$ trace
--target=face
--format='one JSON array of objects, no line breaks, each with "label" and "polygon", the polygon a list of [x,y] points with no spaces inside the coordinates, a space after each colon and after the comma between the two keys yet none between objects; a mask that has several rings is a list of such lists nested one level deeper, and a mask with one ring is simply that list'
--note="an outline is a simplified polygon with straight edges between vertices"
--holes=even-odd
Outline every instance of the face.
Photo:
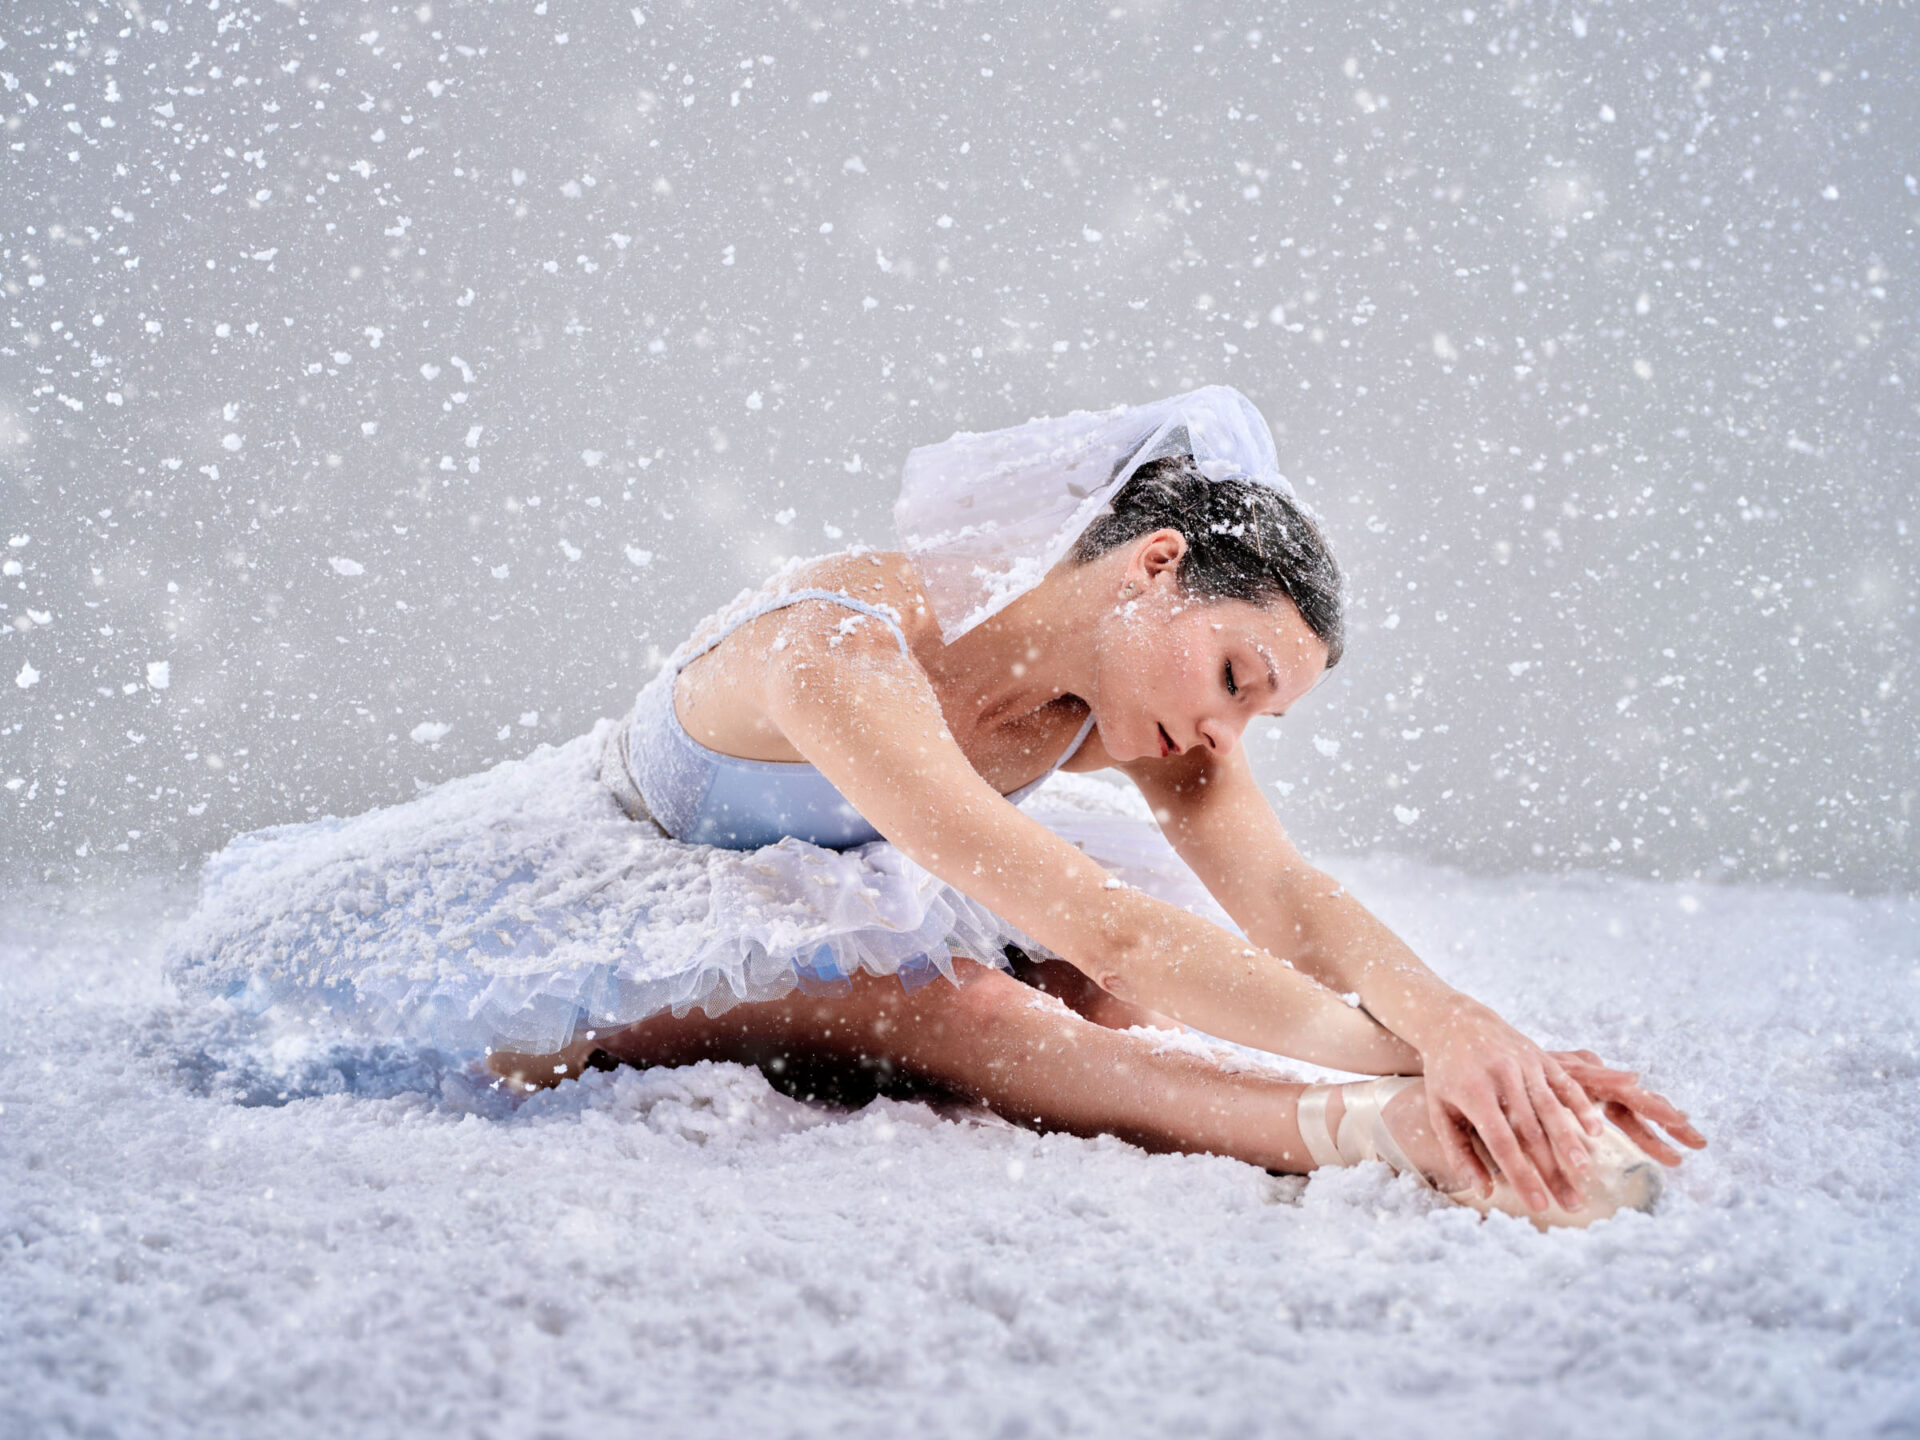
[{"label": "face", "polygon": [[1200,750],[1230,754],[1253,717],[1281,715],[1310,690],[1324,672],[1328,650],[1287,600],[1260,606],[1237,600],[1202,601],[1180,595],[1173,573],[1186,542],[1176,531],[1161,531],[1135,542],[1110,605],[1100,622],[1098,718],[1103,746],[1118,760],[1154,758]]}]

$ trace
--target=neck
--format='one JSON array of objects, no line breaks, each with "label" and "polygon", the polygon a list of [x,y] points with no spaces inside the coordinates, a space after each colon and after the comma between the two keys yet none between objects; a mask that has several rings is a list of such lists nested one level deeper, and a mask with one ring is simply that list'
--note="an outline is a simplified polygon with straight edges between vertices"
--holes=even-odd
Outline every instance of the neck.
[{"label": "neck", "polygon": [[1057,565],[1041,583],[940,651],[930,669],[944,689],[982,722],[1001,722],[1030,713],[1068,694],[1092,703],[1095,674],[1090,622],[1094,619],[1093,565],[1077,566]]}]

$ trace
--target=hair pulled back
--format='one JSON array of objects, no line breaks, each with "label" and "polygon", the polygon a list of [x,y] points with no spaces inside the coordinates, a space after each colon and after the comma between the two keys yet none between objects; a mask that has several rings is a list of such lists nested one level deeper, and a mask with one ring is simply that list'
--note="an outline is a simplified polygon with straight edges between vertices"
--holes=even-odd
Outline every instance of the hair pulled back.
[{"label": "hair pulled back", "polygon": [[1174,575],[1181,592],[1203,600],[1237,599],[1261,606],[1284,596],[1328,650],[1327,668],[1337,663],[1344,650],[1343,576],[1321,531],[1312,518],[1286,494],[1270,486],[1239,479],[1209,480],[1184,453],[1143,463],[1078,540],[1068,556],[1077,566],[1163,527],[1179,531],[1188,543]]}]

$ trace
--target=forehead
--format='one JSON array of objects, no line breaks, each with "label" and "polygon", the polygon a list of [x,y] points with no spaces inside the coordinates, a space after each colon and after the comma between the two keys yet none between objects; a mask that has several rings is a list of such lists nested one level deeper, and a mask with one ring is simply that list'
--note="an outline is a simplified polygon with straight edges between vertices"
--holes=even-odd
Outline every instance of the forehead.
[{"label": "forehead", "polygon": [[1296,657],[1324,660],[1326,648],[1290,602],[1282,599],[1264,607],[1231,598],[1200,607],[1200,624],[1223,645],[1244,644],[1267,650],[1277,665],[1284,665]]}]

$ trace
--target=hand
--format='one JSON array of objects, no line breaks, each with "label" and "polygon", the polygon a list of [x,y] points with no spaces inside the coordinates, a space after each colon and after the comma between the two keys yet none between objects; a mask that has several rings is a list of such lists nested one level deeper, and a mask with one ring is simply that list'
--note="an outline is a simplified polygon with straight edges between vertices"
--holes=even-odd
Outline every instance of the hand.
[{"label": "hand", "polygon": [[[1555,1199],[1571,1210],[1584,1201],[1579,1185],[1591,1162],[1584,1135],[1601,1133],[1601,1096],[1592,1095],[1569,1073],[1564,1057],[1550,1055],[1483,1005],[1467,1000],[1422,1051],[1430,1122],[1455,1172],[1469,1175],[1485,1194],[1491,1192],[1493,1177],[1471,1140],[1475,1134],[1530,1209],[1543,1210]],[[1606,1095],[1625,1108],[1627,1091],[1596,1058],[1586,1066]]]},{"label": "hand", "polygon": [[1647,1122],[1659,1125],[1681,1144],[1696,1150],[1706,1147],[1707,1141],[1688,1121],[1686,1115],[1661,1096],[1639,1086],[1637,1073],[1608,1068],[1593,1051],[1551,1052],[1551,1056],[1591,1098],[1604,1106],[1606,1115],[1643,1151],[1664,1165],[1677,1166],[1683,1157],[1654,1134]]}]

